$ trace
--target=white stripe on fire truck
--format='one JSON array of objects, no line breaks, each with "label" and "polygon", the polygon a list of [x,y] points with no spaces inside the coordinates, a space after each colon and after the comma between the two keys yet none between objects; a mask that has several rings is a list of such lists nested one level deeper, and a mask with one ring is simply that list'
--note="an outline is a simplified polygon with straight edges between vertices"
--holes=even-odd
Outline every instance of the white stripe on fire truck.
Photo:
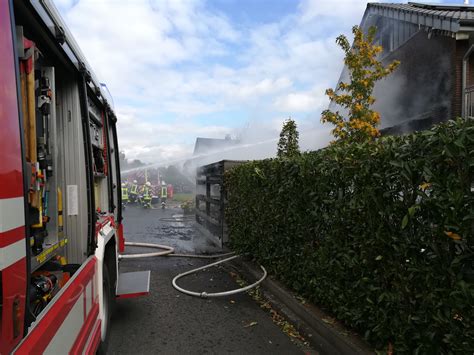
[{"label": "white stripe on fire truck", "polygon": [[24,213],[24,197],[16,197],[18,198],[0,199],[0,233],[6,232],[19,227],[24,226],[25,222]]},{"label": "white stripe on fire truck", "polygon": [[43,354],[46,355],[67,354],[71,349],[84,323],[84,314],[83,316],[84,301],[83,297],[79,297],[71,310],[66,317],[58,330],[48,345]]},{"label": "white stripe on fire truck", "polygon": [[0,271],[8,267],[26,256],[26,242],[24,238],[20,240],[3,248],[0,248]]}]

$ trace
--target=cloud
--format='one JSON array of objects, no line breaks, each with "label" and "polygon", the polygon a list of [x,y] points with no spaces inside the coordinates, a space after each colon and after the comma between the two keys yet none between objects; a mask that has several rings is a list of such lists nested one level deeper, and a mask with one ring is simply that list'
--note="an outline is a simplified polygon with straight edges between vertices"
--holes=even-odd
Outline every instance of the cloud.
[{"label": "cloud", "polygon": [[[106,83],[113,96],[119,120],[119,143],[130,158],[138,158],[148,162],[167,160],[171,156],[183,156],[191,154],[195,136],[221,137],[256,120],[263,121],[247,138],[256,141],[278,136],[278,129],[271,128],[275,121],[291,116],[301,122],[309,122],[314,136],[327,133],[327,128],[320,125],[319,116],[327,101],[324,95],[324,89],[335,85],[342,68],[342,51],[335,45],[335,35],[342,33],[348,34],[352,25],[359,23],[366,3],[358,0],[301,0],[294,12],[282,14],[272,22],[260,22],[257,17],[252,25],[241,26],[230,13],[224,13],[209,2],[196,0],[135,0],[131,1],[93,0],[55,0],[77,41],[100,80]],[[235,110],[243,113],[236,123],[228,119]],[[242,1],[239,5],[245,10],[246,2]],[[222,117],[221,122],[214,117]]]},{"label": "cloud", "polygon": [[300,23],[308,23],[314,20],[321,21],[329,18],[333,19],[337,19],[337,21],[349,21],[353,24],[357,24],[360,22],[366,3],[359,0],[335,0],[331,1],[311,0],[304,0],[299,4],[300,18]]},{"label": "cloud", "polygon": [[302,112],[313,112],[318,109],[322,110],[328,105],[329,101],[325,97],[321,96],[321,92],[324,92],[324,88],[318,87],[317,88],[307,91],[292,92],[285,95],[276,98],[274,104],[275,108],[279,111],[286,112],[293,112],[297,113]]}]

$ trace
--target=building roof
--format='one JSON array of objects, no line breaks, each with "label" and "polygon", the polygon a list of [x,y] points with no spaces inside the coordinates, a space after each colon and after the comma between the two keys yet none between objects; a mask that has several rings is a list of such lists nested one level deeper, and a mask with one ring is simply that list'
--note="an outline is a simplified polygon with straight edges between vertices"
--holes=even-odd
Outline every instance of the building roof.
[{"label": "building roof", "polygon": [[436,4],[409,2],[408,4],[392,3],[369,3],[367,6],[366,15],[370,15],[374,14],[390,18],[401,21],[409,22],[423,27],[456,33],[466,29],[462,26],[470,26],[474,25],[474,6],[467,5],[445,4]]},{"label": "building roof", "polygon": [[198,137],[196,140],[193,155],[203,154],[216,151],[223,148],[227,148],[238,143],[238,140],[234,140],[230,138],[221,139],[209,138]]}]

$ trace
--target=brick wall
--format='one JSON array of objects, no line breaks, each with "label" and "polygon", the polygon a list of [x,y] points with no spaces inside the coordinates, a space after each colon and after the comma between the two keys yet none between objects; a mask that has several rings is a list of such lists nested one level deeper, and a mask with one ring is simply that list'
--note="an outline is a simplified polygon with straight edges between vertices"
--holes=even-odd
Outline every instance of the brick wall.
[{"label": "brick wall", "polygon": [[[452,116],[455,117],[461,116],[462,112],[462,63],[464,55],[468,48],[468,40],[462,41],[457,41],[455,45],[455,50],[452,55],[453,55],[453,76],[455,79],[452,84],[452,94],[453,98],[452,103]],[[474,74],[474,70],[469,70],[470,74]]]}]

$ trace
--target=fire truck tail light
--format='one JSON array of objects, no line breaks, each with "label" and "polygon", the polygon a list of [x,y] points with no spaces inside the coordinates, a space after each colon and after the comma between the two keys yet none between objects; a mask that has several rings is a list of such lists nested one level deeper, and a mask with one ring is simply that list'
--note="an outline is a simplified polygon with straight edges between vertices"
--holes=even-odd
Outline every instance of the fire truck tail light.
[{"label": "fire truck tail light", "polygon": [[12,312],[13,320],[12,318],[13,326],[13,337],[14,339],[18,337],[20,335],[21,331],[21,313],[20,300],[18,296],[14,299],[13,303]]}]

